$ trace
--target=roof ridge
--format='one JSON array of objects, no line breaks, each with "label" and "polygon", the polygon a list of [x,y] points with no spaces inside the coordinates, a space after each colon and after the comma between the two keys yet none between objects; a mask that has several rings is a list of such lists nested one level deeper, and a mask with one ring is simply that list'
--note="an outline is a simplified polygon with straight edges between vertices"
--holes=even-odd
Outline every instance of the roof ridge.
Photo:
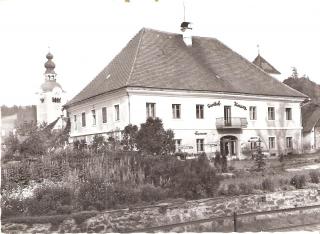
[{"label": "roof ridge", "polygon": [[247,63],[250,65],[248,66],[253,66],[257,68],[263,73],[269,77],[276,82],[280,84],[288,87],[292,90],[303,95],[300,95],[304,97],[308,97],[308,96],[297,90],[292,88],[289,86],[285,84],[269,74],[261,68],[248,60],[249,59],[244,58],[243,56],[232,49],[219,40],[215,38],[211,38],[217,41],[232,51],[232,53],[236,54],[237,55],[243,60]]},{"label": "roof ridge", "polygon": [[141,33],[137,47],[137,48],[133,61],[132,65],[128,78],[126,82],[126,86],[128,86],[130,80],[134,70],[135,64],[139,51],[140,51],[140,47],[143,36],[145,32],[146,28],[142,28]]}]

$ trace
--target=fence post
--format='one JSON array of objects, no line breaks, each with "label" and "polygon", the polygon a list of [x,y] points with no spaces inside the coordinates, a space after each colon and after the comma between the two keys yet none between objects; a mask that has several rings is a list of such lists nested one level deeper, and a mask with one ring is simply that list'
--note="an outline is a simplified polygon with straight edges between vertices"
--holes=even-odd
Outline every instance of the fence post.
[{"label": "fence post", "polygon": [[234,232],[237,232],[237,215],[235,211],[233,214],[234,218],[233,216],[234,220]]}]

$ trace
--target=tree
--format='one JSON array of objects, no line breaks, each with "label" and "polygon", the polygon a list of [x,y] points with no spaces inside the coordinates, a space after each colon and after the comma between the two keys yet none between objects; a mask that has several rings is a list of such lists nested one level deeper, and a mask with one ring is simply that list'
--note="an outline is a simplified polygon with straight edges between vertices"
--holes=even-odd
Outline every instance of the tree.
[{"label": "tree", "polygon": [[158,118],[153,119],[151,117],[146,120],[146,123],[141,124],[141,127],[137,134],[136,142],[137,144],[137,149],[148,153],[160,155],[161,154],[168,154],[174,152],[175,148],[174,139],[174,134],[172,130],[164,130],[162,120]]},{"label": "tree", "polygon": [[94,150],[95,153],[98,153],[106,144],[105,138],[101,135],[94,135],[93,140],[91,145],[91,149]]},{"label": "tree", "polygon": [[215,167],[220,173],[221,169],[222,160],[221,157],[221,153],[218,151],[215,152],[214,165]]},{"label": "tree", "polygon": [[263,171],[266,164],[263,153],[262,154],[261,139],[259,139],[258,142],[257,149],[257,153],[255,157],[255,162],[256,170],[259,171]]},{"label": "tree", "polygon": [[138,128],[136,125],[128,124],[124,129],[123,133],[123,137],[121,143],[123,145],[123,149],[125,150],[132,151],[136,148],[136,140],[138,132]]},{"label": "tree", "polygon": [[296,67],[292,67],[292,73],[290,77],[296,79],[300,78],[299,77],[297,70],[297,68]]}]

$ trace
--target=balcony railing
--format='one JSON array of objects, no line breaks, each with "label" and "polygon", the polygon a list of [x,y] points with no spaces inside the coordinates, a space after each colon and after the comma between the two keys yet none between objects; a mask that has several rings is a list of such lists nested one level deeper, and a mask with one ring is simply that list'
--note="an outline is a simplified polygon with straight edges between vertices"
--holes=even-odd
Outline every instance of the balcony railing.
[{"label": "balcony railing", "polygon": [[216,128],[219,129],[228,129],[242,128],[246,128],[248,124],[247,119],[248,118],[234,117],[230,118],[226,118],[222,117],[223,118],[217,118],[216,121]]}]

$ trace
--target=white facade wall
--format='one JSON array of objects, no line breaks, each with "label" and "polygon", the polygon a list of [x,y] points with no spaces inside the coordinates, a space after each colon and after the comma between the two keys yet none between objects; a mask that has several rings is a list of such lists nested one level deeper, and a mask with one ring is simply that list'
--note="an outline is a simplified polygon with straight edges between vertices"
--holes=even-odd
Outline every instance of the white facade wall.
[{"label": "white facade wall", "polygon": [[[69,108],[68,110],[71,123],[71,132],[70,137],[74,139],[85,139],[88,141],[92,140],[93,135],[98,134],[104,135],[114,133],[117,135],[129,122],[129,118],[128,97],[125,91],[119,91],[121,92],[116,92],[109,95],[100,96],[92,99],[73,107]],[[102,110],[103,106],[107,108],[107,122],[103,124],[102,117]],[[115,120],[115,105],[119,105],[119,120]],[[82,113],[85,113],[86,119],[86,126],[82,128]],[[93,125],[92,109],[96,111],[96,125]],[[76,123],[74,117],[74,116],[76,116]]]},{"label": "white facade wall", "polygon": [[[277,153],[282,152],[287,152],[286,145],[286,137],[292,137],[293,143],[293,150],[289,151],[301,152],[302,139],[301,112],[300,105],[301,99],[246,95],[234,95],[180,91],[134,89],[132,88],[111,94],[107,94],[98,98],[87,100],[83,103],[69,108],[68,110],[71,121],[71,138],[82,137],[88,135],[108,133],[115,131],[122,130],[129,123],[139,126],[146,121],[146,103],[155,103],[156,113],[156,117],[162,119],[165,129],[172,129],[175,134],[175,139],[182,139],[181,144],[187,146],[192,146],[192,149],[186,149],[182,151],[193,153],[197,153],[196,139],[204,139],[205,151],[210,153],[220,149],[219,143],[222,136],[233,136],[237,138],[236,148],[237,156],[241,156],[241,149],[249,146],[248,140],[252,137],[260,136],[262,138],[264,150],[268,150],[268,137],[275,137],[275,148],[270,151]],[[231,105],[231,117],[239,117],[246,118],[248,123],[247,128],[226,129],[218,130],[216,127],[216,118],[224,118],[224,105]],[[181,119],[174,119],[172,112],[172,104],[181,104]],[[204,119],[196,119],[196,104],[204,105]],[[257,120],[250,120],[249,111],[249,106],[256,106],[257,112]],[[114,115],[114,105],[120,105],[120,120],[115,122]],[[275,107],[275,120],[268,120],[268,107]],[[107,107],[108,121],[105,125],[102,122],[102,107]],[[285,120],[285,108],[292,108],[292,120]],[[96,109],[97,124],[92,127],[91,114],[92,109]],[[81,113],[86,112],[87,126],[81,128]],[[246,107],[247,111],[235,105],[235,102]],[[220,102],[220,105],[209,107],[207,106],[215,102]],[[75,127],[74,116],[77,115],[77,127]]]},{"label": "white facade wall", "polygon": [[316,149],[315,144],[315,129],[314,126],[310,132],[304,132],[303,135],[303,147],[306,152],[315,152]]}]

